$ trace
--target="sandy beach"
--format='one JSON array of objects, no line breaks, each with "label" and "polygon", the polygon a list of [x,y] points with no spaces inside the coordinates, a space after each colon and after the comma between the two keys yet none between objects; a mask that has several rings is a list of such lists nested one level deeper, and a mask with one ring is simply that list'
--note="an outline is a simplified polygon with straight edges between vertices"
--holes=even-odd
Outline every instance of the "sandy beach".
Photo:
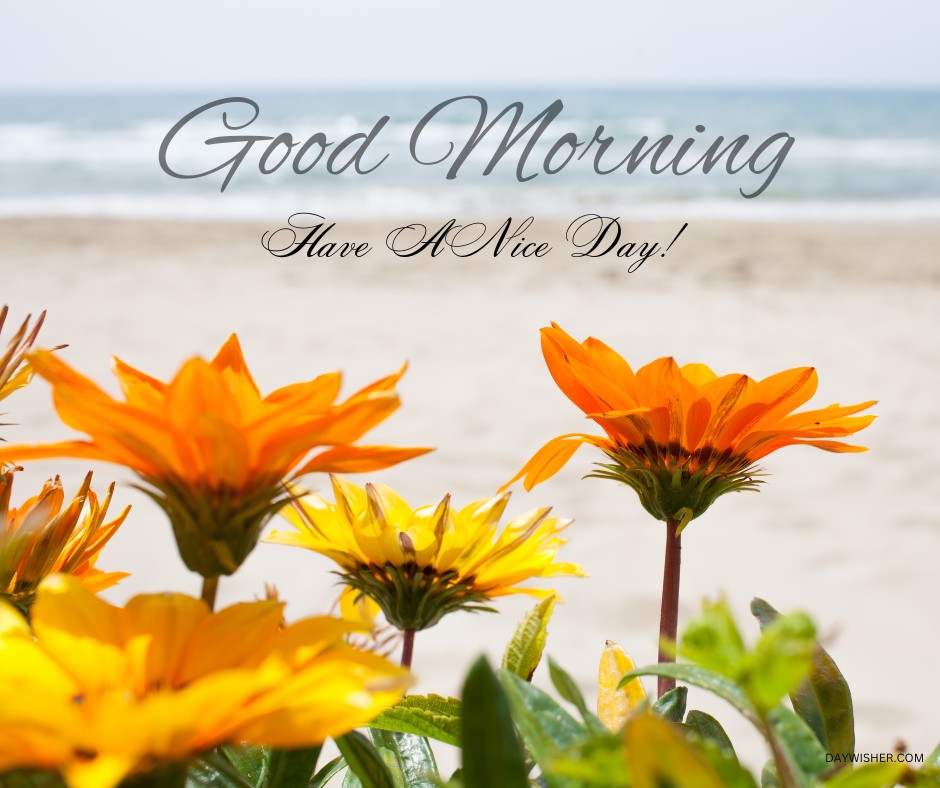
[{"label": "sandy beach", "polygon": [[[763,224],[692,222],[664,257],[653,257],[632,274],[623,260],[571,258],[563,222],[536,221],[532,234],[555,247],[542,259],[486,255],[397,258],[384,248],[387,232],[407,221],[336,222],[335,239],[369,243],[374,249],[363,258],[272,257],[259,240],[279,223],[203,223],[38,218],[0,220],[0,303],[9,303],[14,321],[47,308],[42,342],[69,345],[62,357],[113,392],[110,354],[165,378],[190,354],[210,355],[235,330],[262,391],[341,368],[347,393],[410,362],[400,388],[403,405],[369,440],[439,448],[431,455],[357,481],[385,481],[415,504],[436,501],[447,491],[462,503],[492,495],[543,442],[558,434],[593,429],[555,387],[540,356],[538,328],[553,320],[578,339],[594,334],[618,350],[636,367],[664,355],[758,378],[793,366],[814,365],[821,379],[814,406],[878,399],[876,423],[856,438],[870,452],[836,456],[801,446],[784,449],[763,462],[768,475],[764,491],[723,497],[685,532],[680,627],[696,613],[699,598],[726,593],[747,632],[757,633],[746,609],[756,595],[783,610],[805,609],[815,617],[826,645],[852,684],[860,752],[887,752],[902,738],[914,753],[928,753],[940,734],[940,683],[930,676],[940,645],[937,617],[940,526],[933,469],[940,456],[937,338],[940,326],[940,227],[916,224]],[[655,660],[663,532],[625,487],[582,477],[599,456],[584,448],[558,476],[528,494],[517,488],[509,513],[546,505],[575,520],[563,558],[582,564],[592,577],[557,582],[566,603],[555,613],[547,650],[590,691],[604,639],[620,641],[641,665]],[[166,521],[119,467],[95,467],[98,485],[118,479],[117,503],[135,508],[100,562],[101,568],[130,571],[133,576],[105,595],[116,602],[142,591],[180,590],[196,594],[199,585],[178,560]],[[483,649],[497,659],[530,600],[512,597],[498,603],[501,615],[456,615],[416,639],[415,666],[422,692],[457,693],[464,668]],[[291,619],[328,609],[336,591],[326,558],[275,545],[261,545],[237,575],[221,584],[222,604],[262,595],[265,583],[276,583]],[[38,381],[3,403],[3,439],[38,443],[72,436],[54,415],[47,385]],[[765,758],[757,738],[729,706],[693,690],[690,705],[717,715],[755,768]],[[79,460],[31,464],[16,482],[21,498],[56,472],[75,488],[87,469]],[[623,222],[625,239],[670,243],[683,222]]]}]

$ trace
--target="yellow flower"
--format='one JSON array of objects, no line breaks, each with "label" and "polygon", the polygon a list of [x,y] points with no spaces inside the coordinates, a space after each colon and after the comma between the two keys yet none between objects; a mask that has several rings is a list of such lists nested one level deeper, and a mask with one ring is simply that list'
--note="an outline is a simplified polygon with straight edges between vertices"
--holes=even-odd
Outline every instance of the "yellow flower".
[{"label": "yellow flower", "polygon": [[91,591],[96,592],[112,586],[128,575],[122,572],[103,572],[94,566],[101,551],[123,522],[129,511],[129,506],[115,519],[105,522],[114,487],[112,482],[102,502],[90,487],[92,474],[88,474],[78,492],[64,508],[65,498],[59,478],[46,481],[41,492],[14,509],[9,508],[14,474],[12,470],[0,476],[0,598],[6,598],[22,609],[28,610],[39,582],[51,574],[64,573],[76,577]]},{"label": "yellow flower", "polygon": [[449,495],[437,504],[412,509],[397,493],[382,485],[366,485],[365,489],[333,476],[336,505],[318,496],[306,496],[281,512],[296,529],[292,532],[273,532],[264,541],[298,546],[323,554],[339,564],[341,581],[377,601],[388,621],[402,630],[420,630],[436,624],[444,614],[459,609],[490,610],[482,604],[492,598],[515,593],[546,596],[550,590],[517,587],[529,578],[585,574],[579,565],[555,562],[557,552],[566,541],[559,534],[572,521],[549,517],[550,509],[537,509],[512,519],[499,534],[499,521],[508,503],[508,495],[477,501],[458,510],[451,507]]},{"label": "yellow flower", "polygon": [[314,745],[358,727],[401,698],[410,674],[376,655],[355,650],[341,641],[352,626],[332,617],[310,618],[282,628],[282,604],[272,601],[237,604],[213,615],[201,600],[174,594],[136,596],[123,609],[105,603],[68,576],[58,575],[42,583],[32,613],[33,638],[22,618],[0,605],[0,758],[0,770],[24,767],[60,769],[71,788],[110,788],[130,774],[187,762],[222,743],[248,742],[282,748]]},{"label": "yellow flower", "polygon": [[[40,351],[29,356],[37,372],[52,384],[55,405],[62,421],[92,439],[34,446],[13,446],[0,449],[0,459],[20,460],[64,456],[113,462],[129,467],[143,479],[150,494],[169,516],[184,563],[207,578],[233,573],[255,546],[263,523],[288,500],[281,482],[314,471],[360,472],[376,470],[425,453],[430,449],[355,445],[360,438],[400,406],[394,388],[404,370],[369,385],[342,402],[336,402],[341,380],[339,372],[322,375],[311,381],[289,385],[262,397],[245,363],[237,337],[233,334],[210,363],[198,357],[187,360],[173,379],[166,384],[115,359],[114,366],[125,400],[116,400],[48,352]],[[312,457],[307,457],[315,447],[331,447]]]},{"label": "yellow flower", "polygon": [[[33,369],[23,359],[34,342],[43,323],[46,313],[43,311],[30,331],[29,327],[30,315],[26,318],[0,355],[0,400],[2,400],[14,391],[27,385],[33,376]],[[8,306],[4,305],[0,311],[0,331],[2,331],[8,312]]]},{"label": "yellow flower", "polygon": [[645,508],[657,519],[688,519],[699,516],[723,492],[757,488],[755,462],[781,447],[794,444],[804,444],[835,452],[857,452],[865,449],[836,440],[868,427],[875,416],[853,416],[876,403],[871,401],[845,407],[839,405],[793,413],[816,393],[817,377],[814,368],[796,368],[756,381],[742,374],[717,375],[704,364],[679,365],[671,358],[661,358],[634,372],[622,357],[594,337],[580,344],[555,324],[542,330],[542,350],[551,375],[567,397],[604,430],[605,436],[570,434],[557,437],[541,448],[506,486],[523,477],[526,490],[555,474],[584,442],[600,447],[612,462],[593,475],[622,481],[637,492]]}]

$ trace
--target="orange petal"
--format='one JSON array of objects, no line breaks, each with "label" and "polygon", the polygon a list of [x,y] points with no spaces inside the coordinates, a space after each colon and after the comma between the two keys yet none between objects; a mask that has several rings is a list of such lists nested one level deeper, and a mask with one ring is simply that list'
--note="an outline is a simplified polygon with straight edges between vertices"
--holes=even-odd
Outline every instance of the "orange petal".
[{"label": "orange petal", "polygon": [[219,371],[230,370],[241,384],[247,389],[253,392],[256,398],[260,399],[260,392],[246,364],[237,335],[233,333],[220,348],[210,365]]},{"label": "orange petal", "polygon": [[562,435],[552,439],[538,450],[514,477],[499,488],[498,492],[502,492],[519,479],[524,477],[524,488],[528,491],[538,484],[556,474],[568,461],[582,444],[587,443],[599,446],[604,446],[603,439],[594,436],[574,433]]},{"label": "orange petal", "polygon": [[293,479],[312,472],[337,473],[359,473],[380,470],[427,453],[434,449],[425,447],[409,447],[348,445],[332,448],[315,456],[293,474]]}]

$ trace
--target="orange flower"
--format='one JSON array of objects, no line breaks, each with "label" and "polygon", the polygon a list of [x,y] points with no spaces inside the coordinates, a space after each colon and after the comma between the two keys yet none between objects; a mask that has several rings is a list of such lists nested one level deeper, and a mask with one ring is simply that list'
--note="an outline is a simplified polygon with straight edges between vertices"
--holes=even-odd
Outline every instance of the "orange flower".
[{"label": "orange flower", "polygon": [[622,357],[594,337],[580,344],[555,324],[542,330],[542,349],[548,368],[557,385],[585,414],[602,428],[606,435],[566,434],[553,439],[540,449],[506,486],[523,477],[526,490],[554,475],[584,442],[600,447],[612,462],[591,475],[623,481],[637,492],[645,508],[658,519],[677,518],[685,522],[700,515],[719,495],[733,490],[756,489],[755,462],[781,447],[802,443],[835,452],[857,452],[865,449],[835,440],[855,433],[869,425],[875,416],[853,416],[876,403],[870,401],[848,407],[835,406],[793,413],[816,393],[817,377],[814,368],[796,368],[756,381],[742,374],[718,376],[702,363],[680,366],[671,358],[661,358],[634,372]]},{"label": "orange flower", "polygon": [[[27,385],[32,377],[33,371],[28,364],[24,363],[24,357],[35,340],[42,325],[46,314],[44,310],[40,315],[33,328],[29,330],[30,315],[26,318],[0,355],[0,401],[14,391]],[[4,305],[0,310],[0,331],[2,331],[8,312],[8,306]]]},{"label": "orange flower", "polygon": [[[398,408],[399,399],[393,388],[405,369],[369,385],[342,402],[336,402],[341,380],[339,372],[322,375],[311,381],[289,385],[262,397],[245,363],[237,337],[233,334],[210,363],[198,357],[187,360],[171,381],[164,383],[114,358],[113,367],[123,390],[124,401],[116,400],[47,351],[32,352],[28,359],[37,372],[52,384],[55,405],[62,422],[91,436],[91,440],[0,448],[0,459],[20,460],[64,456],[113,462],[129,467],[145,481],[147,491],[167,513],[173,525],[180,551],[188,567],[208,578],[234,572],[255,545],[264,522],[290,498],[281,482],[312,472],[364,472],[383,468],[425,453],[430,449],[355,445],[360,438]],[[315,447],[329,447],[309,458]]]},{"label": "orange flower", "polygon": [[130,506],[109,523],[105,521],[114,487],[113,482],[101,503],[90,486],[92,474],[88,474],[75,497],[63,508],[65,498],[59,478],[46,481],[40,494],[27,500],[16,509],[9,508],[14,472],[9,472],[0,476],[0,598],[6,598],[22,609],[28,609],[32,602],[37,586],[46,577],[60,572],[77,577],[89,591],[96,592],[112,586],[128,575],[122,572],[103,572],[94,566],[101,551],[126,518]]}]

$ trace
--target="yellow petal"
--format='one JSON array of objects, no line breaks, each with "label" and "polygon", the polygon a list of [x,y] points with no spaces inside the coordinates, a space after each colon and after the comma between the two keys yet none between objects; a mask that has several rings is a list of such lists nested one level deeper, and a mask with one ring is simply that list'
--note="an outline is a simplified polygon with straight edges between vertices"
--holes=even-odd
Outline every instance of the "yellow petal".
[{"label": "yellow petal", "polygon": [[600,658],[598,673],[598,717],[605,726],[612,731],[620,730],[632,712],[647,700],[646,693],[639,678],[635,678],[623,687],[617,688],[624,675],[635,669],[635,663],[620,645],[608,640]]}]

